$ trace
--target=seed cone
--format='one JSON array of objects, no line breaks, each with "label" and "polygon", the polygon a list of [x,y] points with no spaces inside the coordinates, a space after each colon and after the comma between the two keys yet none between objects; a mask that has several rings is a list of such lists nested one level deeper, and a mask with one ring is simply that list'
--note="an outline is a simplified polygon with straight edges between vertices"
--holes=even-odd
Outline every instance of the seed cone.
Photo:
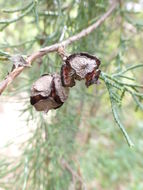
[{"label": "seed cone", "polygon": [[61,107],[68,97],[69,90],[67,87],[63,87],[61,82],[61,78],[59,74],[55,74],[51,75],[46,74],[42,76],[32,85],[31,91],[30,102],[33,105],[37,111],[43,111],[47,112],[51,109],[56,109],[60,107]]},{"label": "seed cone", "polygon": [[87,87],[97,82],[101,71],[98,69],[100,64],[100,60],[96,57],[88,54],[86,53],[76,53],[67,57],[64,63],[61,68],[61,77],[63,86],[67,87],[71,87],[75,86],[75,80],[80,80],[85,79],[86,82],[85,83]]}]

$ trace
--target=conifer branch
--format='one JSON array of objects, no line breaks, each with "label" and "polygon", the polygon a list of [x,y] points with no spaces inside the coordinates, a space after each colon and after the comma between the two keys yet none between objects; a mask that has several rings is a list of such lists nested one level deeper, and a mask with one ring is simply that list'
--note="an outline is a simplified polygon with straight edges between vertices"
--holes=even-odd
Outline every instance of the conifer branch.
[{"label": "conifer branch", "polygon": [[[109,75],[103,72],[101,72],[100,80],[101,78],[105,83],[108,91],[111,104],[112,111],[114,119],[124,136],[127,142],[130,147],[133,147],[134,145],[131,140],[126,131],[121,121],[120,120],[119,115],[117,110],[120,105],[124,95],[125,95],[125,92],[129,93],[132,97],[138,107],[142,110],[143,110],[143,106],[140,101],[143,99],[143,93],[136,91],[136,88],[141,88],[143,87],[142,85],[132,84],[125,83],[121,81],[116,79],[116,78]],[[138,67],[136,64],[136,66],[129,67],[125,70],[126,72],[133,69]],[[121,94],[122,95],[118,95],[117,91],[114,91],[113,88],[114,88],[120,92]],[[140,66],[138,66],[141,67],[141,63]]]},{"label": "conifer branch", "polygon": [[[71,44],[72,43],[79,40],[80,39],[86,36],[92,32],[100,26],[111,14],[116,8],[118,4],[118,1],[115,1],[110,7],[106,13],[98,20],[93,24],[88,27],[77,34],[59,43],[54,44],[50,46],[43,48],[27,57],[26,61],[27,63],[27,65],[31,65],[32,62],[38,58],[43,56],[47,54],[48,53],[58,51],[59,47],[64,46],[64,47]],[[13,80],[26,68],[23,66],[16,68],[6,76],[6,77],[0,84],[0,96],[2,93],[11,82],[12,84]],[[8,23],[9,25],[9,22]]]},{"label": "conifer branch", "polygon": [[116,104],[117,101],[114,99],[113,94],[109,85],[110,84],[105,83],[109,93],[109,96],[111,104],[112,111],[115,122],[116,122],[124,136],[129,146],[132,148],[134,145],[125,129],[120,120],[119,117],[117,110],[117,104],[116,106],[117,102]]}]

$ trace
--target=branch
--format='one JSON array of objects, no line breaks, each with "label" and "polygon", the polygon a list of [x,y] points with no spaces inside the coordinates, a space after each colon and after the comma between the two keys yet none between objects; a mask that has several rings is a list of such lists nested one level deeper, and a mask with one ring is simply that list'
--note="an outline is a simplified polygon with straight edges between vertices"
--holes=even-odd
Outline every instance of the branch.
[{"label": "branch", "polygon": [[[27,63],[27,65],[31,65],[32,62],[38,58],[43,56],[51,52],[58,51],[59,47],[63,46],[64,47],[71,44],[72,43],[79,40],[80,39],[86,36],[92,32],[102,24],[111,14],[114,11],[118,4],[118,1],[115,1],[111,6],[107,12],[97,21],[96,22],[85,29],[84,29],[79,33],[71,37],[70,37],[62,42],[54,44],[50,46],[43,48],[27,57],[26,61]],[[10,73],[7,76],[0,84],[0,96],[2,93],[10,83],[12,83],[15,78],[23,71],[25,67],[23,66],[16,68]]]},{"label": "branch", "polygon": [[67,169],[71,174],[73,179],[73,181],[79,181],[81,184],[83,188],[81,189],[86,190],[86,188],[87,190],[86,185],[84,181],[80,175],[75,171],[73,170],[71,166],[70,166],[68,162],[65,162],[67,161],[63,159],[62,158],[61,163],[63,167],[63,168]]},{"label": "branch", "polygon": [[107,85],[106,81],[105,83],[109,93],[109,96],[111,104],[112,111],[114,118],[115,121],[119,127],[125,138],[128,144],[131,148],[135,146],[134,145],[129,136],[128,135],[128,134],[125,129],[121,122],[120,123],[119,115],[118,115],[116,102],[113,98],[112,92],[110,87],[108,83]]}]

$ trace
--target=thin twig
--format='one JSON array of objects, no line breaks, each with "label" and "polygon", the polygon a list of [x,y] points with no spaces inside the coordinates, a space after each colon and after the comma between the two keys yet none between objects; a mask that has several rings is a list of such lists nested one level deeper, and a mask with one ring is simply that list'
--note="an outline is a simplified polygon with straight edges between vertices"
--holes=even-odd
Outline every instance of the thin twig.
[{"label": "thin twig", "polygon": [[113,77],[118,76],[119,76],[126,73],[127,72],[135,69],[141,67],[143,67],[143,66],[142,62],[141,64],[133,65],[129,67],[128,67],[124,70],[118,73],[116,73],[112,75]]},{"label": "thin twig", "polygon": [[[107,78],[107,74],[103,72],[101,72],[100,79],[104,81],[104,82],[117,89],[121,91],[124,91],[130,93],[132,95],[133,92],[134,94],[134,95],[138,97],[143,99],[143,93],[137,92],[135,91],[134,87],[136,87],[136,84],[135,86],[133,85],[130,86],[123,83],[122,83],[116,79],[112,77],[109,76],[109,74]],[[132,87],[132,89],[129,89],[129,87]]]},{"label": "thin twig", "polygon": [[69,163],[65,161],[67,160],[62,159],[61,162],[62,166],[69,171],[72,175],[73,180],[81,182],[82,185],[84,190],[88,189],[86,187],[86,185],[84,181],[78,173],[72,169],[72,167],[68,164]]},{"label": "thin twig", "polygon": [[2,9],[2,12],[7,13],[13,13],[23,11],[27,9],[32,3],[33,5],[33,2],[30,2],[29,4],[23,7],[14,9]]},{"label": "thin twig", "polygon": [[102,74],[103,74],[108,78],[113,81],[119,84],[119,85],[123,85],[131,87],[143,88],[143,85],[134,83],[135,84],[131,84],[120,81],[114,77],[111,76],[107,74],[102,72]]},{"label": "thin twig", "polygon": [[45,11],[43,12],[39,12],[39,15],[42,16],[58,16],[58,12],[50,11]]},{"label": "thin twig", "polygon": [[32,4],[30,4],[29,8],[27,10],[17,17],[12,19],[4,20],[0,20],[0,24],[3,24],[4,25],[0,30],[1,31],[5,28],[10,24],[16,22],[20,20],[25,16],[31,12],[35,5],[33,2]]},{"label": "thin twig", "polygon": [[[22,42],[18,44],[13,45],[9,44],[5,44],[0,46],[0,48],[13,48],[23,46],[29,43],[37,42],[35,41],[40,39],[36,38],[38,39],[34,38],[36,39],[27,40]],[[0,53],[1,55],[1,50]]]},{"label": "thin twig", "polygon": [[[84,29],[79,33],[71,37],[70,37],[64,41],[59,43],[54,44],[50,46],[43,48],[36,52],[30,55],[26,60],[27,64],[30,65],[31,65],[32,62],[38,58],[43,56],[47,54],[48,53],[56,51],[60,48],[58,47],[64,46],[64,47],[71,44],[72,43],[79,40],[80,39],[86,36],[92,32],[102,24],[110,15],[115,9],[117,7],[118,3],[118,1],[115,1],[115,3],[113,3],[107,12],[98,20],[96,22],[85,29]],[[15,68],[11,73],[10,72],[7,76],[0,84],[0,96],[2,93],[10,83],[12,83],[15,78],[23,71],[25,67],[17,67],[19,68]]]}]

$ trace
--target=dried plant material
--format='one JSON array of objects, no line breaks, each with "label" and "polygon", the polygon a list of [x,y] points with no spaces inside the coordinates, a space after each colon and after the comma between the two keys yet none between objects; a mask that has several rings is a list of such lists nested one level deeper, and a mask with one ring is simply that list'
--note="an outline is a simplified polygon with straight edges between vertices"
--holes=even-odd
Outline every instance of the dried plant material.
[{"label": "dried plant material", "polygon": [[51,88],[53,77],[52,75],[44,74],[46,75],[42,75],[33,85],[31,91],[31,96],[40,95],[44,97],[48,97],[49,96],[51,92]]},{"label": "dried plant material", "polygon": [[61,69],[61,74],[62,82],[63,86],[66,86],[71,87],[75,85],[75,79],[78,80],[80,80],[85,79],[86,81],[85,83],[87,87],[97,82],[98,79],[100,74],[100,70],[98,68],[100,64],[100,60],[94,56],[90,55],[86,53],[76,53],[67,57],[67,58]]},{"label": "dried plant material", "polygon": [[59,97],[62,102],[65,102],[68,97],[69,89],[70,88],[66,88],[62,86],[61,78],[59,74],[55,74],[54,77],[54,81],[56,92],[57,92],[57,96]]},{"label": "dried plant material", "polygon": [[31,89],[31,94],[30,101],[37,111],[43,111],[47,112],[51,109],[56,109],[60,107],[61,107],[68,97],[69,89],[65,87],[62,86],[61,79],[59,74],[56,74],[52,75],[44,75],[39,78],[33,85]]},{"label": "dried plant material", "polygon": [[97,84],[99,76],[101,72],[98,68],[97,70],[93,70],[92,72],[87,74],[85,77],[86,82],[85,83],[87,87],[93,84]]},{"label": "dried plant material", "polygon": [[15,55],[11,57],[10,56],[10,60],[14,63],[13,64],[12,70],[14,70],[14,69],[22,66],[26,67],[30,67],[23,57],[21,55],[17,54],[18,55]]},{"label": "dried plant material", "polygon": [[69,64],[63,64],[61,68],[61,78],[63,86],[70,87],[76,86],[75,85],[75,72],[71,67]]}]

